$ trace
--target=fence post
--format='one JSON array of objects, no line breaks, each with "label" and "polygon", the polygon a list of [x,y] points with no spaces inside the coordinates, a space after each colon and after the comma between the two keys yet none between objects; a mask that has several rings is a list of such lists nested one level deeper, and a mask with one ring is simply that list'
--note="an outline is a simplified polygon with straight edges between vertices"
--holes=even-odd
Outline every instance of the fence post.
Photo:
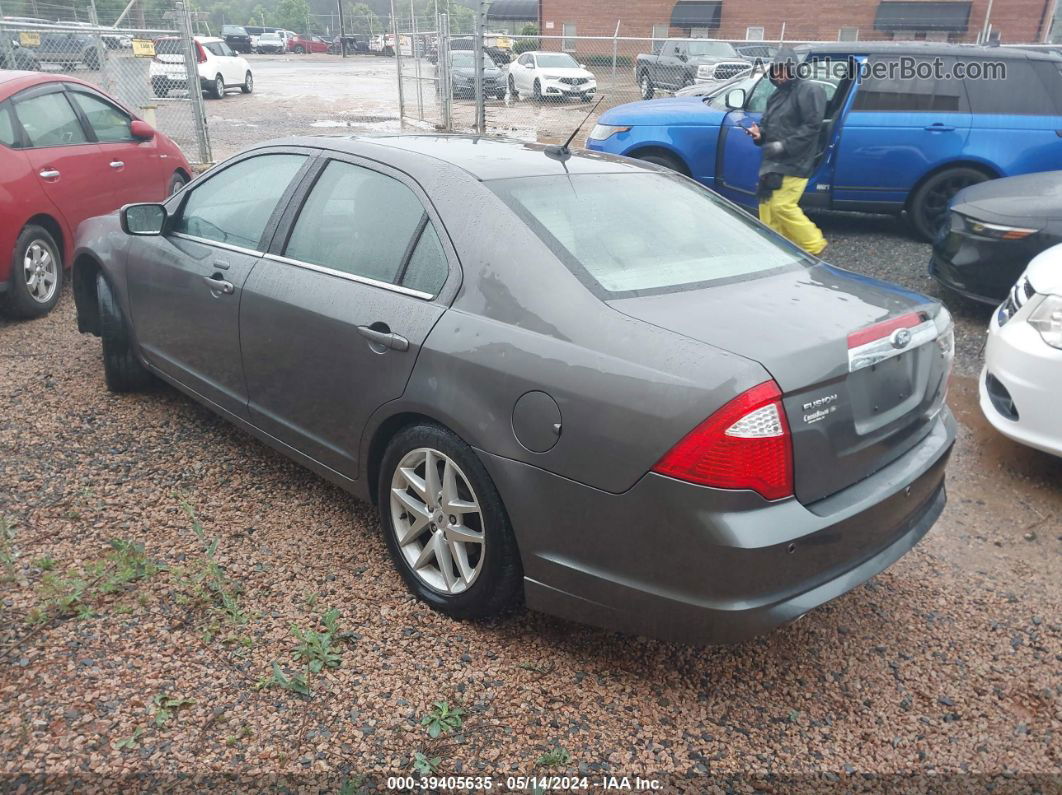
[{"label": "fence post", "polygon": [[[390,4],[391,12],[391,22],[394,38],[394,55],[396,63],[396,67],[398,83],[398,94],[400,126],[404,121],[404,98],[401,59],[401,47],[397,17],[395,11],[395,1],[391,0]],[[383,49],[386,50],[386,34],[384,34],[384,40]]]},{"label": "fence post", "polygon": [[445,131],[452,131],[452,88],[450,72],[450,50],[449,15],[444,13],[439,16],[439,26],[437,64],[440,102],[442,109],[442,126]]},{"label": "fence post", "polygon": [[414,62],[414,69],[417,93],[418,113],[418,117],[422,122],[424,118],[423,98],[421,78],[421,61],[417,54],[417,29],[414,4],[410,3],[411,19],[411,30],[410,34],[411,48],[411,56]]},{"label": "fence post", "polygon": [[186,77],[188,89],[193,108],[200,164],[211,164],[213,160],[209,139],[204,101],[198,72],[197,61],[190,14],[185,2],[178,0],[175,6],[175,10],[184,49]]},{"label": "fence post", "polygon": [[2,6],[0,9],[0,53],[2,53],[10,69],[17,69],[14,56],[14,48],[10,39],[10,34],[4,26]]},{"label": "fence post", "polygon": [[476,10],[474,34],[474,45],[473,49],[474,57],[476,104],[476,129],[479,134],[484,134],[486,130],[485,115],[485,100],[483,90],[484,25],[484,18],[487,12],[488,0],[481,0]]},{"label": "fence post", "polygon": [[618,36],[620,28],[621,20],[617,19],[617,22],[613,38],[612,76],[614,80],[616,76],[618,52]]}]

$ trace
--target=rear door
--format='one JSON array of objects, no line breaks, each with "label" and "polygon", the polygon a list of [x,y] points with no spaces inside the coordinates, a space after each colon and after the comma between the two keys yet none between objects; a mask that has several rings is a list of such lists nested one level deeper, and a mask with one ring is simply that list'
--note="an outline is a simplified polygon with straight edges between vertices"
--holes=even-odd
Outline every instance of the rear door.
[{"label": "rear door", "polygon": [[240,330],[252,421],[259,427],[336,472],[351,478],[358,477],[358,449],[365,422],[376,408],[402,394],[424,339],[446,308],[444,285],[457,266],[442,227],[419,188],[402,174],[375,163],[354,158],[338,158],[322,162],[302,207],[281,225],[289,230],[286,241],[278,239],[247,282],[241,307]]},{"label": "rear door", "polygon": [[179,204],[164,236],[136,238],[131,244],[126,271],[133,328],[146,359],[158,369],[216,405],[240,417],[246,417],[246,389],[240,352],[238,318],[244,283],[270,241],[286,201],[311,158],[303,149],[282,149],[257,153],[229,163],[182,193]]},{"label": "rear door", "polygon": [[[954,77],[955,57],[908,57],[905,62],[894,56],[878,55],[869,57],[850,110],[845,118],[837,149],[832,192],[833,202],[857,202],[883,205],[883,209],[904,203],[911,189],[927,172],[962,155],[970,132],[971,117],[963,82]],[[918,74],[940,74],[938,79],[926,79]],[[901,70],[906,63],[908,72]]]},{"label": "rear door", "polygon": [[99,187],[108,179],[104,157],[69,100],[61,83],[53,83],[25,91],[13,97],[13,108],[29,145],[24,150],[43,191],[57,208],[72,231],[86,218],[112,211],[110,192]]}]

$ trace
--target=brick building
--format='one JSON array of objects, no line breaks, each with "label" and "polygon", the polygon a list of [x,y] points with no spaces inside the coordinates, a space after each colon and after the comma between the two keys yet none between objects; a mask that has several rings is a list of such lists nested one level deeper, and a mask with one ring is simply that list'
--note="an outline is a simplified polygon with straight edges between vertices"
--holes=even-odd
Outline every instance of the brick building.
[{"label": "brick building", "polygon": [[[991,11],[988,21],[991,33],[1005,43],[1029,43],[1046,41],[1058,0],[837,0],[827,3],[804,0],[638,0],[632,3],[609,0],[539,0],[541,34],[548,36],[614,36],[618,23],[620,37],[648,37],[686,36],[749,40],[784,40],[791,41],[920,39],[959,42],[977,42],[985,26],[990,1]],[[564,49],[586,50],[590,44],[563,42]],[[560,42],[543,42],[543,46],[555,50]]]}]

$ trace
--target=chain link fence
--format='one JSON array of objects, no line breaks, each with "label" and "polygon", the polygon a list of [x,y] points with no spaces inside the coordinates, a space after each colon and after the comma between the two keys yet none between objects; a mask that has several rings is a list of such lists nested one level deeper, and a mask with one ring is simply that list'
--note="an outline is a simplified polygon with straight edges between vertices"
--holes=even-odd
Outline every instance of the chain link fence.
[{"label": "chain link fence", "polygon": [[[60,6],[38,3],[37,8],[42,17],[14,16],[0,17],[0,68],[69,74],[94,85],[125,104],[140,117],[175,141],[192,164],[210,164],[212,158],[189,16],[183,3],[174,3],[174,9],[141,19],[117,18],[112,25],[100,24],[91,3],[87,9],[83,3]],[[52,13],[57,19],[43,18],[45,13]]]}]

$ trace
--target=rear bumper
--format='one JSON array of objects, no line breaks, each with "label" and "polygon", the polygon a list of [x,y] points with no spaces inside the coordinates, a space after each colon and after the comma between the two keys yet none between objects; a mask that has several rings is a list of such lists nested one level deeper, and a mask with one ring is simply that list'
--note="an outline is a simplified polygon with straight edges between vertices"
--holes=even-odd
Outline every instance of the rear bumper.
[{"label": "rear bumper", "polygon": [[525,571],[525,596],[529,607],[572,620],[632,633],[695,644],[738,642],[795,619],[810,610],[841,595],[888,567],[916,544],[939,517],[945,503],[944,470],[955,436],[954,421],[945,409],[927,437],[909,453],[863,481],[807,508],[794,499],[771,503],[750,492],[731,492],[695,486],[651,473],[626,493],[617,495],[595,490],[524,464],[479,453],[498,486],[513,522]]}]

